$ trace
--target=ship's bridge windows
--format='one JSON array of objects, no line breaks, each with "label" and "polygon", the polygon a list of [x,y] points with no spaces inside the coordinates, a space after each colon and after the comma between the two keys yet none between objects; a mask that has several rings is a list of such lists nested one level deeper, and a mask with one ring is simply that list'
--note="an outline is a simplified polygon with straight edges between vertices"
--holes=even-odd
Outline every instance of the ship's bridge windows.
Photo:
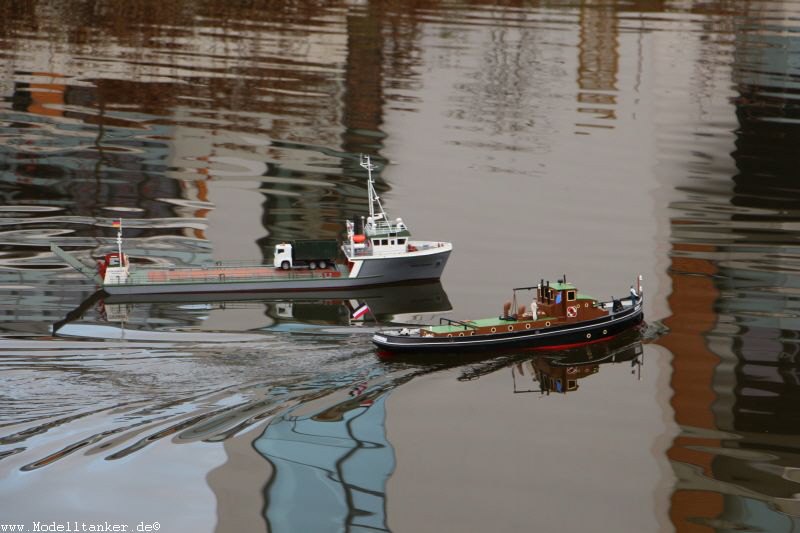
[{"label": "ship's bridge windows", "polygon": [[378,239],[373,239],[372,242],[374,246],[376,246],[380,245],[380,240]]},{"label": "ship's bridge windows", "polygon": [[384,245],[388,245],[389,243],[388,244],[388,239],[382,239],[381,244]]},{"label": "ship's bridge windows", "polygon": [[285,249],[283,248],[279,248],[275,251],[279,254],[283,254],[285,251]]},{"label": "ship's bridge windows", "polygon": [[404,245],[406,243],[406,239],[404,238],[399,238],[397,241],[398,244],[400,245]]},{"label": "ship's bridge windows", "polygon": [[567,291],[567,299],[568,301],[572,301],[575,300],[576,296],[576,292],[573,290],[569,290],[571,291]]}]

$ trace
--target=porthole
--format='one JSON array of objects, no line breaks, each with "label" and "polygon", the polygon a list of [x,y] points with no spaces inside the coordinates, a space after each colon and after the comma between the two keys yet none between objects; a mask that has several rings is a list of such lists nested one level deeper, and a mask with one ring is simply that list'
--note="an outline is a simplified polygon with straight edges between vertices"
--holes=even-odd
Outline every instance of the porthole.
[{"label": "porthole", "polygon": [[470,337],[471,336],[475,335],[475,331],[471,331],[470,333]]},{"label": "porthole", "polygon": [[462,333],[461,331],[459,334],[459,337],[463,337],[464,335],[463,331]]},{"label": "porthole", "polygon": [[529,323],[528,323],[525,325],[526,329],[530,329],[531,328],[531,324]]},{"label": "porthole", "polygon": [[586,336],[587,339],[590,339],[591,337],[591,333],[587,333]]},{"label": "porthole", "polygon": [[508,327],[508,331],[512,331],[514,330],[514,326],[513,325],[509,325]]},{"label": "porthole", "polygon": [[584,307],[588,308],[589,307],[589,303],[587,301],[584,305]]},{"label": "porthole", "polygon": [[450,334],[447,334],[447,337],[451,337],[454,335]]},{"label": "porthole", "polygon": [[607,330],[605,328],[603,331],[603,335],[606,335],[607,334]]},{"label": "porthole", "polygon": [[545,324],[546,327],[549,327],[551,325],[550,321],[546,321]]},{"label": "porthole", "polygon": [[495,333],[496,331],[496,327],[493,327],[490,329],[491,333]]}]

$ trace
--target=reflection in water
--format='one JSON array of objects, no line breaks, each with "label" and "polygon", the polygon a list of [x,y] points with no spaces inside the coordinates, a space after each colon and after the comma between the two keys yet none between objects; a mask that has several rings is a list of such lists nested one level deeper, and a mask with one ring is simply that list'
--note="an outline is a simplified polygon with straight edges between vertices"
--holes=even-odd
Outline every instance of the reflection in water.
[{"label": "reflection in water", "polygon": [[320,411],[308,405],[290,410],[273,419],[262,436],[255,440],[254,446],[273,466],[274,474],[266,489],[266,516],[270,531],[319,531],[364,529],[374,531],[389,531],[386,522],[385,485],[394,468],[394,451],[385,434],[385,402],[390,390],[411,377],[407,376],[393,383],[371,384],[366,379],[352,387],[345,396],[327,404]]},{"label": "reflection in water", "polygon": [[800,430],[797,403],[800,392],[797,340],[800,330],[796,317],[797,258],[795,229],[800,188],[796,180],[796,149],[800,140],[800,110],[796,103],[799,40],[793,32],[760,18],[738,18],[733,41],[736,116],[738,120],[733,157],[737,171],[731,183],[719,188],[700,183],[686,189],[696,198],[695,206],[676,205],[684,214],[673,219],[671,317],[663,321],[672,331],[658,342],[674,353],[671,402],[682,431],[668,452],[679,480],[672,497],[672,520],[678,526],[700,531],[739,529],[794,532],[800,525],[799,480],[795,474],[800,458],[796,437]]},{"label": "reflection in water", "polygon": [[601,121],[575,124],[579,128],[612,128],[616,115],[614,108],[616,100],[618,66],[618,21],[615,15],[617,8],[612,4],[600,4],[586,3],[581,5],[579,23],[580,31],[578,81],[580,91],[578,95],[579,111]]},{"label": "reflection in water", "polygon": [[[121,328],[114,337],[141,338],[149,331],[163,336],[164,340],[176,340],[188,331],[294,331],[313,332],[316,326],[323,332],[343,332],[351,330],[323,328],[327,326],[350,326],[381,322],[421,323],[430,321],[432,316],[452,309],[449,300],[440,282],[413,283],[340,291],[309,291],[278,293],[180,294],[124,296],[107,296],[101,291],[96,292],[53,324],[52,333],[59,336],[102,337],[107,324]],[[353,312],[364,303],[369,307],[368,313],[356,319]],[[10,332],[20,324],[12,321],[8,327]],[[50,315],[40,315],[39,319],[47,321]]]},{"label": "reflection in water", "polygon": [[[512,375],[515,393],[526,392],[537,392],[548,395],[552,393],[565,394],[579,389],[579,380],[586,378],[600,371],[600,365],[608,363],[617,363],[628,362],[632,369],[632,373],[637,374],[637,379],[641,379],[641,373],[643,362],[643,351],[641,342],[638,341],[618,349],[608,345],[602,352],[587,351],[583,356],[539,357],[515,364],[512,368]],[[518,385],[518,379],[522,382],[525,377],[538,384],[538,388],[531,388],[525,389]]]},{"label": "reflection in water", "polygon": [[[342,220],[362,212],[366,193],[355,153],[422,163],[413,172],[388,175],[377,186],[409,204],[429,202],[455,217],[465,245],[446,288],[459,305],[483,305],[474,271],[484,262],[521,249],[514,210],[535,228],[536,250],[521,258],[547,261],[546,252],[564,243],[542,241],[563,225],[599,274],[630,260],[604,240],[646,226],[652,256],[665,256],[651,274],[669,268],[669,333],[657,340],[672,356],[669,391],[654,391],[651,402],[668,401],[681,432],[670,443],[666,495],[638,477],[634,489],[670,513],[662,528],[698,532],[737,530],[790,531],[798,525],[799,323],[797,147],[800,143],[798,2],[662,1],[554,3],[536,2],[269,2],[269,9],[251,2],[130,0],[125,2],[36,0],[0,3],[0,315],[4,387],[0,407],[0,468],[13,481],[0,485],[0,499],[29,519],[61,519],[85,508],[122,510],[103,499],[108,494],[158,507],[150,472],[171,495],[205,486],[209,470],[226,476],[235,451],[244,457],[224,488],[240,487],[245,474],[268,463],[250,447],[251,430],[276,471],[257,470],[245,500],[225,500],[227,491],[213,486],[220,531],[246,530],[222,522],[250,511],[279,530],[310,520],[319,526],[326,512],[304,518],[288,494],[313,493],[336,526],[387,529],[385,487],[394,467],[394,451],[384,435],[387,394],[414,375],[457,364],[463,380],[511,368],[513,389],[550,393],[538,406],[610,399],[591,392],[614,368],[596,351],[592,361],[568,358],[585,353],[500,355],[497,360],[377,362],[366,338],[350,326],[350,297],[214,302],[84,302],[94,291],[49,253],[51,239],[88,262],[114,249],[112,219],[122,215],[136,262],[192,265],[236,257],[260,259],[276,240],[338,236]],[[197,530],[214,528],[215,509],[195,496],[171,499],[164,515],[203,516]],[[431,307],[371,305],[381,321],[451,306],[435,296]],[[600,208],[598,198],[618,198],[628,219]],[[632,348],[612,356],[624,365],[643,361]],[[653,191],[656,213],[632,209]],[[612,434],[614,440],[641,437],[639,427]],[[602,426],[608,415],[581,404]],[[522,493],[524,514],[539,501]],[[141,482],[140,488],[120,487],[119,479]],[[538,472],[548,489],[559,480]],[[493,489],[485,489],[482,502],[492,504]],[[601,489],[583,502],[598,505]],[[446,191],[446,206],[430,190]],[[574,510],[570,493],[559,502]],[[437,397],[431,385],[421,397]],[[529,398],[506,394],[507,402]]]},{"label": "reflection in water", "polygon": [[[633,330],[606,342],[575,349],[534,356],[520,354],[421,356],[392,357],[390,366],[402,368],[411,365],[409,369],[380,376],[374,373],[364,375],[359,379],[350,376],[342,383],[351,385],[315,402],[308,402],[288,410],[273,418],[262,435],[254,441],[254,446],[271,464],[274,471],[266,490],[266,517],[270,531],[312,531],[365,529],[388,532],[386,512],[386,484],[395,467],[394,449],[386,436],[386,402],[393,390],[421,375],[454,367],[460,368],[460,381],[469,380],[510,368],[514,385],[513,392],[535,392],[517,389],[517,381],[526,378],[540,382],[540,388],[535,391],[543,393],[577,391],[577,380],[596,373],[603,364],[625,363],[639,374],[643,355],[639,330]],[[564,389],[555,384],[563,379]]]},{"label": "reflection in water", "polygon": [[[643,349],[642,342],[652,342],[662,333],[658,325],[644,325],[616,336],[604,342],[552,352],[545,351],[533,357],[530,352],[475,355],[466,355],[458,357],[459,363],[468,365],[461,371],[459,380],[466,381],[507,368],[511,369],[514,393],[536,392],[546,395],[553,393],[565,394],[579,389],[578,381],[598,373],[602,364],[628,363],[636,377],[640,380],[643,363]],[[402,359],[421,363],[423,357],[408,356]],[[532,387],[524,385],[528,380],[536,384]]]}]

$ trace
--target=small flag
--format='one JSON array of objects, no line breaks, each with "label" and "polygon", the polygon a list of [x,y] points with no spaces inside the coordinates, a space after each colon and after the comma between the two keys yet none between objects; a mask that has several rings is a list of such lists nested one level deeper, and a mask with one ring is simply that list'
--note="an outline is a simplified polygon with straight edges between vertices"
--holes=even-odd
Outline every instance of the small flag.
[{"label": "small flag", "polygon": [[119,228],[121,225],[121,219],[116,220],[112,221],[112,224],[114,228]]},{"label": "small flag", "polygon": [[369,309],[368,304],[364,304],[361,306],[353,312],[352,317],[355,319],[362,317]]}]

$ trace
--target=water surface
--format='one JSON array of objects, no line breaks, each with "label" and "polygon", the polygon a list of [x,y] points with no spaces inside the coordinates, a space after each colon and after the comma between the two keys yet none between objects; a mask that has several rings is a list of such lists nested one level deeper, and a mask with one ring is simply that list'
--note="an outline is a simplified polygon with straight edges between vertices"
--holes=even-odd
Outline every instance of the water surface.
[{"label": "water surface", "polygon": [[[730,531],[792,531],[798,527],[798,386],[797,170],[799,69],[796,2],[688,2],[666,1],[549,3],[369,2],[278,3],[38,0],[0,4],[0,199],[0,523],[158,523],[163,531]],[[89,264],[116,248],[113,220],[122,217],[126,250],[136,263],[194,265],[222,259],[269,259],[273,244],[289,238],[337,238],[346,218],[365,213],[366,185],[358,154],[371,154],[379,165],[378,188],[388,213],[403,218],[417,238],[451,240],[455,248],[440,284],[335,298],[112,302],[50,252],[53,241]],[[498,314],[511,289],[564,275],[597,299],[623,294],[639,273],[645,278],[647,329],[602,345],[560,353],[491,353],[479,358],[381,359],[368,341],[375,324],[350,320],[354,305],[367,299],[382,321],[417,322]]]}]

